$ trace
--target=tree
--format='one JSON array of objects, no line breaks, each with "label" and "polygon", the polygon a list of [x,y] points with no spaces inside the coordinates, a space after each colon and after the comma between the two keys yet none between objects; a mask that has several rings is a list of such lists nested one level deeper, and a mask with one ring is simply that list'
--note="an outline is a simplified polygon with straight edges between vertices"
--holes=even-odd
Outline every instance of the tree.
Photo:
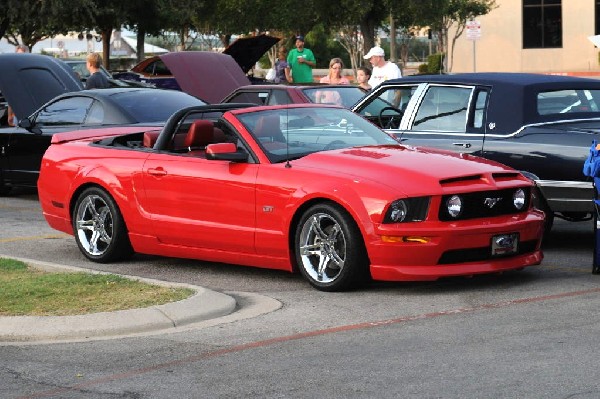
[{"label": "tree", "polygon": [[0,18],[0,38],[5,36],[8,42],[14,45],[24,44],[31,49],[36,43],[47,38],[81,29],[90,19],[93,8],[92,0],[81,0],[74,3],[67,0],[49,0],[45,1],[31,0],[4,0],[2,8],[5,12]]},{"label": "tree", "polygon": [[[454,45],[456,41],[462,34],[468,21],[478,16],[487,14],[492,10],[497,7],[495,0],[412,0],[412,6],[415,11],[421,15],[421,26],[430,26],[435,33],[438,39],[438,51],[450,56],[446,70],[451,72],[452,66]],[[456,23],[456,29],[451,40],[452,46],[449,46],[448,31]]]},{"label": "tree", "polygon": [[93,29],[101,34],[103,47],[102,56],[104,65],[108,70],[110,63],[110,40],[114,29],[119,29],[126,21],[126,2],[119,0],[93,0],[94,3],[92,15],[92,20],[90,24]]},{"label": "tree", "polygon": [[[475,18],[475,17],[487,14],[493,9],[497,7],[495,1],[496,0],[451,0],[447,15],[445,18],[445,31],[447,35],[451,26],[456,23],[457,27],[451,40],[451,45],[449,53],[448,71],[452,70],[454,50],[456,40],[463,34],[467,22]],[[448,40],[446,37],[446,42],[448,45]]]},{"label": "tree", "polygon": [[125,4],[125,25],[136,32],[136,46],[137,62],[141,62],[145,56],[144,46],[146,37],[148,35],[158,36],[164,25],[168,14],[160,11],[165,9],[164,5],[164,0],[128,0]]},{"label": "tree", "polygon": [[316,21],[328,27],[331,32],[354,30],[357,25],[361,36],[362,52],[365,53],[376,44],[377,30],[382,25],[384,20],[389,16],[389,9],[388,0],[341,0],[338,2],[333,2],[329,0],[314,0],[314,7],[320,11]]},{"label": "tree", "polygon": [[0,5],[1,9],[0,14],[0,39],[5,36],[6,33],[9,27],[10,20],[9,13],[9,12],[12,8],[8,5],[9,1],[5,0],[1,1],[0,0]]},{"label": "tree", "polygon": [[340,44],[347,52],[351,62],[351,67],[353,71],[353,75],[356,75],[356,71],[362,65],[362,56],[364,55],[363,42],[363,36],[358,25],[350,25],[339,28],[335,37]]},{"label": "tree", "polygon": [[214,1],[206,0],[165,0],[160,3],[159,9],[165,23],[163,31],[167,38],[170,33],[175,33],[175,36],[171,35],[171,39],[177,40],[176,48],[179,50],[186,50],[191,48],[201,33],[199,27],[199,22],[202,17],[210,18],[215,11],[216,6]]}]

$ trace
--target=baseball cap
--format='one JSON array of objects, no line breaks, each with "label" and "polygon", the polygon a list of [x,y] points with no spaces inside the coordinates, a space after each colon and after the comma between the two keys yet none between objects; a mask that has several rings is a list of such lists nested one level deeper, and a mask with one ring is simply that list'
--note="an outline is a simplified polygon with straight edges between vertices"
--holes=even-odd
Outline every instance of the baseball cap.
[{"label": "baseball cap", "polygon": [[372,48],[371,48],[368,53],[364,56],[364,59],[368,59],[367,60],[374,56],[385,56],[385,52],[384,51],[381,47],[377,46],[376,46]]},{"label": "baseball cap", "polygon": [[300,35],[297,35],[296,38],[296,40],[299,40],[304,42],[304,36]]}]

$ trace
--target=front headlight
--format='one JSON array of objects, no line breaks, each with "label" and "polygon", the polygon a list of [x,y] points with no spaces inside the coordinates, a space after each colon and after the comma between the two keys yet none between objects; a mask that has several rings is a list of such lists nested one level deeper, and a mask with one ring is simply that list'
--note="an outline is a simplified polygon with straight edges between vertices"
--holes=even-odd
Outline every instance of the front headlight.
[{"label": "front headlight", "polygon": [[513,197],[513,203],[514,207],[518,210],[522,210],[526,203],[526,195],[524,190],[520,188],[514,192]]},{"label": "front headlight", "polygon": [[446,203],[448,214],[453,218],[457,218],[462,213],[463,207],[463,203],[461,197],[457,195],[454,195],[447,199]]},{"label": "front headlight", "polygon": [[383,223],[393,223],[412,222],[425,220],[429,209],[430,197],[416,197],[414,198],[407,198],[394,201],[389,205],[384,217]]},{"label": "front headlight", "polygon": [[389,213],[391,222],[403,222],[406,217],[408,209],[406,202],[403,200],[399,200],[393,202],[390,207],[390,211]]}]

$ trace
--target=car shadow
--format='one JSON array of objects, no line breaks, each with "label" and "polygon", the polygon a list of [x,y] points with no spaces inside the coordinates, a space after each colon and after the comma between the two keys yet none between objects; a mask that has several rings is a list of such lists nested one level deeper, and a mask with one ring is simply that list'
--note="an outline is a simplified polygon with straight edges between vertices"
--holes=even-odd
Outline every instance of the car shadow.
[{"label": "car shadow", "polygon": [[575,250],[584,250],[593,248],[594,244],[594,235],[593,222],[591,221],[574,222],[560,221],[556,221],[551,231],[544,238],[542,248],[545,251],[551,251],[564,249]]}]

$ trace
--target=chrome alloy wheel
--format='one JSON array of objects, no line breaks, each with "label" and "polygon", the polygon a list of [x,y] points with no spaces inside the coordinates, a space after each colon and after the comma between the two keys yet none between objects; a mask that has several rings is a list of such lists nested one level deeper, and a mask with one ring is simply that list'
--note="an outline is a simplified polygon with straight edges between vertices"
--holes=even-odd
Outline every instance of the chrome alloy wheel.
[{"label": "chrome alloy wheel", "polygon": [[114,229],[113,216],[108,205],[103,198],[97,195],[88,195],[84,200],[80,202],[76,211],[76,233],[81,246],[89,255],[96,256],[102,256],[108,249],[113,239]]},{"label": "chrome alloy wheel", "polygon": [[346,261],[346,239],[339,223],[329,213],[315,213],[303,223],[299,239],[299,251],[301,262],[301,266],[309,277],[315,281],[321,283],[329,283],[336,280],[342,272]]}]

